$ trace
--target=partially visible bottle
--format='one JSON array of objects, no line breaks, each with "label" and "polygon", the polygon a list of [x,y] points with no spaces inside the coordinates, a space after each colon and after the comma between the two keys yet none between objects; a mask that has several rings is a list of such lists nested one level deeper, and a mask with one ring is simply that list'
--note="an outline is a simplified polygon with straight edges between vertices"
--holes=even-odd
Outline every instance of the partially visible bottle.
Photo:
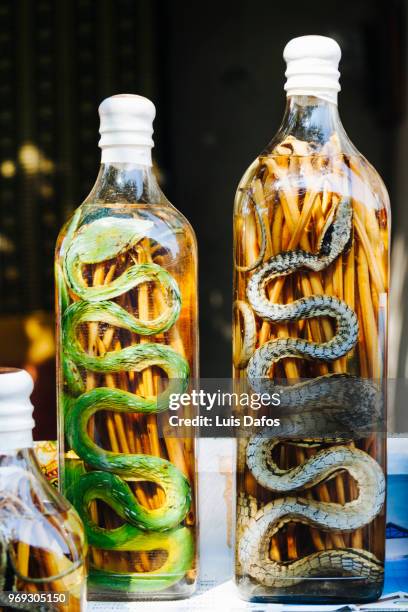
[{"label": "partially visible bottle", "polygon": [[84,522],[90,548],[89,594],[92,599],[175,599],[189,596],[195,588],[197,566],[195,485],[196,479],[194,439],[166,436],[163,426],[172,392],[183,392],[198,374],[197,273],[197,251],[194,233],[188,221],[168,201],[158,185],[152,166],[154,104],[144,97],[125,94],[105,99],[99,107],[102,157],[100,171],[93,189],[62,230],[58,239],[56,253],[60,476],[62,490],[74,504]]},{"label": "partially visible bottle", "polygon": [[82,524],[76,512],[65,498],[47,482],[40,469],[33,450],[32,429],[34,425],[30,400],[33,384],[30,374],[23,370],[0,368],[0,605],[10,609],[32,609],[71,612],[86,610],[86,543]]},{"label": "partially visible bottle", "polygon": [[340,48],[334,40],[318,36],[307,36],[291,40],[285,48],[287,105],[283,121],[276,135],[243,176],[236,195],[234,214],[234,378],[238,383],[248,382],[253,388],[281,393],[280,426],[240,440],[238,455],[237,498],[236,579],[241,595],[250,600],[314,603],[372,601],[382,593],[385,540],[385,438],[382,431],[383,406],[381,400],[387,376],[387,309],[388,299],[390,208],[387,193],[379,175],[351,143],[339,119],[338,106]]}]

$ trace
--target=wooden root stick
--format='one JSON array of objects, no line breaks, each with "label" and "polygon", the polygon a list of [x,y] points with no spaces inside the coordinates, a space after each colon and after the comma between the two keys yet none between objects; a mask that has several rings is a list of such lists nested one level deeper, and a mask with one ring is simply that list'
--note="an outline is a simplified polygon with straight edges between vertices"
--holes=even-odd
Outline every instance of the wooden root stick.
[{"label": "wooden root stick", "polygon": [[[351,158],[347,160],[350,170],[351,191],[353,198],[354,224],[355,233],[354,260],[357,266],[357,282],[354,290],[356,294],[355,299],[356,309],[360,325],[358,349],[360,368],[360,375],[365,378],[380,379],[384,372],[383,357],[380,352],[379,339],[379,305],[380,295],[385,295],[388,289],[385,264],[388,244],[383,244],[383,238],[375,212],[376,204],[370,187],[371,182],[364,163],[356,161]],[[364,544],[364,533],[370,532],[369,538],[373,539],[373,550],[377,548],[382,536],[376,528],[374,523],[366,530],[360,529],[355,531],[351,536],[352,546],[362,548]],[[363,441],[363,449],[375,458],[373,449],[370,445],[370,438]],[[354,483],[350,480],[350,486],[352,498],[356,497],[356,488]]]}]

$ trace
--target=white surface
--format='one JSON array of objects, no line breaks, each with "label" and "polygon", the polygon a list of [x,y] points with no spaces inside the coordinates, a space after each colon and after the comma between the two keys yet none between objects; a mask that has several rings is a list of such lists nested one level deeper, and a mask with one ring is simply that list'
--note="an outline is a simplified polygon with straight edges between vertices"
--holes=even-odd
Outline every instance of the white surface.
[{"label": "white surface", "polygon": [[337,95],[340,90],[338,65],[341,57],[341,50],[336,41],[330,38],[321,36],[302,36],[291,40],[285,47],[283,55],[287,64],[285,89],[288,96],[296,95],[303,96],[315,96],[330,102],[337,104]]},{"label": "white surface", "polygon": [[34,421],[32,417],[33,407],[30,401],[30,396],[33,389],[33,381],[29,373],[24,370],[17,370],[4,373],[0,373],[0,447],[2,451],[7,451],[31,447],[33,443],[32,432],[34,425]]},{"label": "white surface", "polygon": [[[337,604],[333,606],[303,605],[298,604],[294,605],[247,603],[238,598],[234,584],[229,581],[211,590],[201,593],[187,600],[163,602],[136,602],[130,603],[108,602],[92,602],[88,604],[88,612],[94,611],[103,612],[118,611],[163,612],[170,610],[186,610],[202,612],[207,611],[233,612],[243,610],[247,610],[255,612],[330,612],[341,610],[343,604]],[[401,607],[397,602],[398,594],[395,594],[396,599],[395,603],[387,597],[386,603],[377,602],[372,604],[366,604],[359,606],[366,610],[384,610],[384,605],[389,610],[405,610],[407,606]],[[356,605],[349,608],[357,612],[360,608]]]},{"label": "white surface", "polygon": [[[237,594],[235,587],[232,581],[228,581],[212,589],[201,592],[191,598],[186,600],[163,602],[139,602],[135,603],[101,602],[93,602],[88,604],[88,611],[95,610],[106,612],[109,610],[134,610],[146,612],[152,611],[181,610],[201,611],[254,610],[260,612],[264,610],[277,611],[282,611],[286,608],[280,604],[260,604],[248,603],[240,599]],[[333,607],[324,606],[320,610],[333,610]],[[307,610],[314,610],[310,606]]]},{"label": "white surface", "polygon": [[105,99],[99,106],[100,124],[100,137],[99,145],[102,150],[102,163],[130,163],[148,166],[152,166],[151,149],[154,145],[152,138],[153,130],[153,122],[155,115],[155,106],[148,98],[131,94],[120,94]]},{"label": "white surface", "polygon": [[233,470],[233,466],[235,459],[235,439],[207,439],[199,440],[198,449],[198,467],[200,476],[199,489],[199,532],[200,536],[199,553],[199,563],[201,588],[213,588],[229,580],[233,574],[234,503],[235,480]]}]

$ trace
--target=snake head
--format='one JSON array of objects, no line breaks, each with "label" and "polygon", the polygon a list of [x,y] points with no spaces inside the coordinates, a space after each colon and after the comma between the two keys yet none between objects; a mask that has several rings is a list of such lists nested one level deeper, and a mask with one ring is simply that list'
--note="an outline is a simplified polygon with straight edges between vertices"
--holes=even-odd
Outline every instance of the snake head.
[{"label": "snake head", "polygon": [[318,246],[319,255],[329,257],[331,261],[341,253],[345,251],[351,243],[352,237],[352,205],[350,197],[345,197],[340,200],[337,207],[332,210],[329,215],[323,228]]},{"label": "snake head", "polygon": [[[137,244],[146,235],[153,225],[151,221],[140,219],[117,217],[104,217],[80,228],[75,237],[67,253],[67,259],[72,259],[72,255],[82,263],[87,264],[98,263],[113,258],[123,253]],[[74,252],[70,256],[70,251]]]},{"label": "snake head", "polygon": [[81,295],[85,287],[81,268],[83,264],[90,264],[99,263],[111,259],[120,255],[136,245],[142,238],[146,236],[154,224],[150,221],[141,219],[117,217],[104,217],[82,226],[73,238],[64,259],[64,273],[68,284],[76,295]]}]

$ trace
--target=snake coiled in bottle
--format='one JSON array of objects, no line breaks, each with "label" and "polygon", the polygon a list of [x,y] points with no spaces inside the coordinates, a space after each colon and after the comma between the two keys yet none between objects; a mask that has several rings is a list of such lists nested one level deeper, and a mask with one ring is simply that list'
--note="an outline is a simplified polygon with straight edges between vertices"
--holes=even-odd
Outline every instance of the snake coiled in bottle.
[{"label": "snake coiled in bottle", "polygon": [[[181,307],[181,295],[175,279],[162,267],[153,263],[133,263],[118,275],[103,284],[88,286],[83,277],[83,266],[110,261],[124,255],[146,236],[153,224],[145,219],[119,216],[94,220],[72,233],[64,255],[63,268],[56,277],[66,286],[63,295],[73,294],[75,301],[68,305],[68,297],[62,320],[62,364],[64,375],[65,432],[69,447],[80,459],[66,459],[65,491],[78,510],[85,526],[89,544],[102,550],[143,552],[161,549],[168,554],[161,568],[141,573],[124,573],[91,566],[93,584],[120,590],[148,592],[167,588],[182,578],[191,566],[194,554],[194,545],[191,530],[183,524],[191,503],[191,486],[182,472],[168,460],[157,456],[119,453],[103,449],[90,435],[88,429],[91,418],[103,411],[124,414],[154,414],[167,410],[170,393],[185,391],[189,377],[189,365],[185,358],[168,345],[152,342],[135,344],[116,350],[107,350],[99,355],[91,355],[83,347],[79,338],[80,326],[85,323],[97,323],[125,330],[143,336],[151,336],[165,332],[177,322]],[[83,374],[90,373],[107,375],[122,372],[139,372],[153,366],[159,366],[169,378],[166,389],[157,396],[145,397],[120,389],[104,386],[86,390]],[[163,292],[165,308],[155,319],[142,320],[112,300],[147,282],[155,282]],[[126,480],[153,482],[164,491],[165,500],[159,508],[147,509],[137,499]],[[99,527],[91,513],[90,506],[96,500],[104,501],[125,522],[118,528]]]},{"label": "snake coiled in bottle", "polygon": [[[277,499],[258,509],[256,499],[242,495],[238,501],[238,558],[242,571],[262,585],[269,587],[289,587],[306,578],[330,576],[361,576],[370,581],[379,581],[383,572],[382,564],[372,553],[356,548],[319,551],[291,562],[272,561],[269,556],[270,538],[289,521],[299,522],[325,531],[348,532],[364,526],[371,522],[383,507],[385,491],[384,475],[378,463],[365,452],[340,445],[321,450],[316,455],[297,467],[287,470],[279,469],[272,458],[272,450],[278,441],[262,436],[255,436],[249,440],[246,452],[246,463],[255,480],[266,489],[287,494],[312,487],[330,477],[339,470],[345,470],[356,479],[359,489],[358,498],[343,505],[333,502],[320,502],[297,494]],[[270,367],[282,358],[293,357],[331,362],[347,354],[356,344],[358,337],[358,321],[355,312],[343,301],[329,295],[311,295],[286,304],[271,303],[267,296],[266,289],[271,280],[303,270],[322,271],[346,250],[352,239],[352,204],[350,198],[342,198],[323,231],[317,253],[310,253],[300,249],[277,254],[264,263],[259,261],[247,284],[247,300],[253,312],[263,320],[276,323],[295,321],[317,317],[333,317],[336,321],[336,332],[330,340],[320,343],[292,337],[271,340],[255,349],[254,332],[245,332],[252,344],[252,355],[247,359],[246,372],[249,383],[256,390],[281,392],[282,406],[290,406],[295,400],[297,407],[308,406],[316,411],[320,406],[328,405],[328,382],[342,385],[342,393],[363,403],[362,412],[370,412],[373,395],[371,382],[345,374],[331,374],[286,387],[275,385],[269,375]],[[254,329],[253,315],[240,306],[245,328]],[[324,429],[320,438],[315,440],[316,446],[324,441]],[[248,355],[249,351],[242,349],[242,355]],[[296,440],[284,442],[296,444]]]}]

